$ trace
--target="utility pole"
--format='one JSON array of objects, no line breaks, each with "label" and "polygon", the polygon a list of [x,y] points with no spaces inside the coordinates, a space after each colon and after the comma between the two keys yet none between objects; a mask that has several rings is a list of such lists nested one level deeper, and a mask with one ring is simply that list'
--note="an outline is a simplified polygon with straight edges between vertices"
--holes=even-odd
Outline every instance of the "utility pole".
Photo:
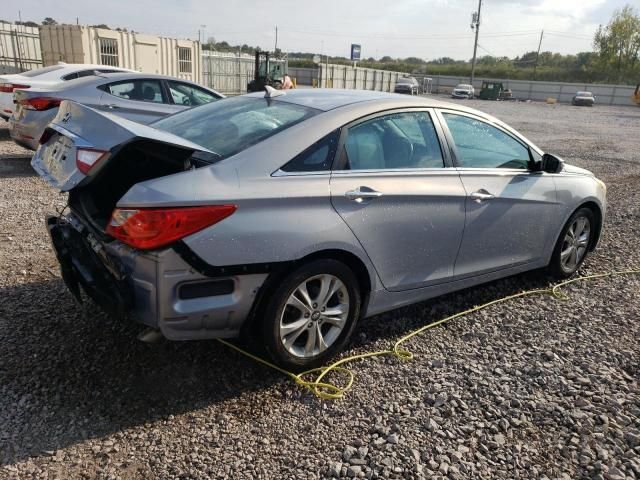
[{"label": "utility pole", "polygon": [[278,36],[278,28],[276,24],[275,29],[275,39],[274,54],[277,50]]},{"label": "utility pole", "polygon": [[471,75],[470,82],[473,87],[473,83],[475,75],[476,60],[477,52],[478,41],[480,21],[480,17],[482,2],[482,0],[478,0],[478,10],[473,14],[472,19],[471,28],[475,30],[475,38],[473,54]]},{"label": "utility pole", "polygon": [[[201,45],[205,44],[206,38],[206,33],[205,28],[206,30],[206,25],[202,24],[199,26],[201,27],[202,35]],[[199,31],[199,40],[200,38],[200,29]]]},{"label": "utility pole", "polygon": [[536,78],[536,71],[539,59],[540,51],[543,38],[544,30],[541,30],[541,32],[538,49],[537,51],[536,58],[534,66],[533,77],[534,81]]}]

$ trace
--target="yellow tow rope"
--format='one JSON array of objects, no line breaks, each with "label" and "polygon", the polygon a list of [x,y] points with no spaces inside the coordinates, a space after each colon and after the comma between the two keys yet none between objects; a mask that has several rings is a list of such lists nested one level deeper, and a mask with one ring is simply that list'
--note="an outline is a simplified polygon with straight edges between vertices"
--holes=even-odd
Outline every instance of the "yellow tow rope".
[{"label": "yellow tow rope", "polygon": [[[416,336],[428,330],[445,323],[491,306],[525,296],[548,294],[559,300],[565,300],[570,298],[559,289],[565,286],[577,282],[613,276],[640,274],[640,269],[634,269],[607,273],[590,275],[576,278],[559,283],[552,287],[526,291],[491,301],[444,318],[415,330],[397,340],[391,350],[382,350],[349,356],[339,360],[327,366],[312,369],[298,374],[288,371],[225,340],[218,338],[219,342],[236,351],[291,378],[298,385],[308,390],[321,399],[332,400],[342,398],[353,385],[355,377],[354,373],[343,365],[357,360],[386,355],[398,357],[402,360],[409,360],[413,358],[413,353],[400,346],[406,342]],[[346,380],[341,387],[324,379],[330,373],[343,374]]]}]

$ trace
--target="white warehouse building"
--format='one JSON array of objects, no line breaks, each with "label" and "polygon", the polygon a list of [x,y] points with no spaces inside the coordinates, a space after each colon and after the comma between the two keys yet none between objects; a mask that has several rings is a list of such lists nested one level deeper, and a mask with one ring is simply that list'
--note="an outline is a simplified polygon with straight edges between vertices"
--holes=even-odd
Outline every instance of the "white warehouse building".
[{"label": "white warehouse building", "polygon": [[44,66],[54,65],[58,62],[100,64],[136,70],[145,73],[154,73],[172,76],[202,83],[201,48],[199,42],[137,33],[105,29],[76,25],[49,25],[40,27],[40,39],[42,58]]}]

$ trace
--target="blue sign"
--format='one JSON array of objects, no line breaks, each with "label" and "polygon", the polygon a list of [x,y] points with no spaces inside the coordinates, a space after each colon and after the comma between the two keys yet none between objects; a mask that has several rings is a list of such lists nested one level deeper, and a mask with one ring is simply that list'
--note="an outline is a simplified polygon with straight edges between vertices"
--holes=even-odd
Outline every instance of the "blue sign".
[{"label": "blue sign", "polygon": [[352,61],[356,61],[360,60],[361,56],[361,45],[359,44],[351,44],[351,59]]}]

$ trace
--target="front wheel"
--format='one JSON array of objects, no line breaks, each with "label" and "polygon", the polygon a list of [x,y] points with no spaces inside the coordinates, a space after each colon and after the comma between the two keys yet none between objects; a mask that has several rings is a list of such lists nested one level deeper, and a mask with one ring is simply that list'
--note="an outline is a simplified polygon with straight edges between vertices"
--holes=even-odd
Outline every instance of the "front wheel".
[{"label": "front wheel", "polygon": [[305,370],[319,366],[341,350],[350,338],[360,314],[361,294],[356,277],[348,267],[339,261],[328,259],[321,259],[303,265],[288,275],[275,289],[266,305],[264,318],[261,323],[261,333],[268,354],[280,366],[296,371]]},{"label": "front wheel", "polygon": [[553,275],[560,278],[566,278],[574,274],[586,259],[591,243],[595,225],[593,212],[587,208],[579,208],[570,218],[565,225],[557,242],[548,269]]}]

